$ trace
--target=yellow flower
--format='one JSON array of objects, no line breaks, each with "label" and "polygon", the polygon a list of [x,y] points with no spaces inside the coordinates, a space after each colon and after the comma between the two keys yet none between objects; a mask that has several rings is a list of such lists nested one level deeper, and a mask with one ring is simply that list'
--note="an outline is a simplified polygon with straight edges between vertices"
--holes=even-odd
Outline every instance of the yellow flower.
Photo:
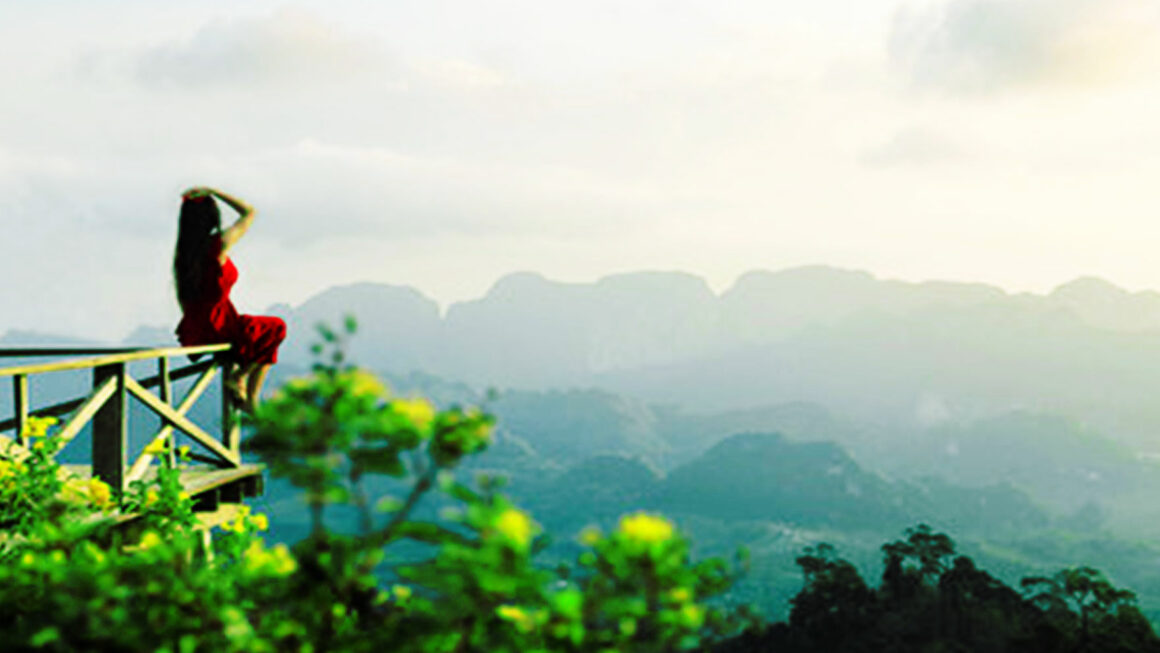
[{"label": "yellow flower", "polygon": [[45,417],[31,416],[26,419],[23,435],[31,438],[44,437],[47,433],[48,428],[59,421],[54,417]]},{"label": "yellow flower", "polygon": [[526,513],[514,508],[507,508],[495,518],[493,525],[496,530],[519,548],[523,549],[527,547],[537,527]]},{"label": "yellow flower", "polygon": [[623,516],[619,521],[618,531],[630,540],[647,544],[653,544],[667,541],[673,537],[674,529],[673,524],[665,518],[648,514],[643,512],[639,512],[632,515]]},{"label": "yellow flower", "polygon": [[253,540],[249,545],[243,555],[247,569],[251,572],[280,575],[286,575],[295,571],[297,567],[296,561],[285,544],[280,544],[271,549],[266,549],[261,540]]},{"label": "yellow flower", "polygon": [[580,535],[580,542],[586,546],[595,546],[602,538],[602,534],[599,529],[592,527],[588,527],[583,530]]},{"label": "yellow flower", "polygon": [[403,399],[395,400],[391,405],[394,410],[405,417],[419,430],[425,430],[429,428],[434,419],[435,413],[433,406],[425,399],[419,398],[409,400]]},{"label": "yellow flower", "polygon": [[304,378],[295,378],[285,382],[284,388],[291,391],[303,391],[310,387],[310,384],[308,380]]},{"label": "yellow flower", "polygon": [[699,628],[702,624],[704,620],[704,612],[701,607],[695,604],[687,604],[681,610],[681,619],[684,625],[690,628]]},{"label": "yellow flower", "polygon": [[90,486],[88,482],[77,478],[69,478],[63,485],[60,496],[63,500],[74,503],[87,503],[89,500],[89,490]]},{"label": "yellow flower", "polygon": [[280,575],[287,575],[294,572],[297,568],[297,564],[295,559],[285,544],[277,544],[273,550],[273,571]]},{"label": "yellow flower", "polygon": [[139,543],[139,548],[145,550],[153,548],[163,543],[162,538],[154,531],[150,530],[145,532],[142,536]]},{"label": "yellow flower", "polygon": [[191,451],[189,445],[180,445],[177,450],[179,458],[186,459],[189,455]]},{"label": "yellow flower", "polygon": [[388,394],[387,390],[375,375],[365,370],[354,370],[349,372],[350,388],[352,393],[356,395],[365,395],[384,396]]},{"label": "yellow flower", "polygon": [[[476,426],[469,434],[474,440],[484,443],[487,443],[490,439],[492,428],[490,424],[481,421]],[[477,418],[481,416],[478,411],[473,410],[467,415],[471,418]]]},{"label": "yellow flower", "polygon": [[513,621],[525,619],[529,618],[525,611],[521,607],[510,605],[501,605],[496,608],[496,612],[499,617],[506,620]]},{"label": "yellow flower", "polygon": [[103,510],[107,509],[112,507],[112,493],[110,487],[104,482],[98,478],[92,478],[88,484],[88,494],[93,505]]},{"label": "yellow flower", "polygon": [[265,565],[268,561],[270,555],[265,548],[261,540],[256,539],[251,541],[243,553],[243,557],[247,565],[251,570],[255,570]]},{"label": "yellow flower", "polygon": [[497,616],[504,620],[511,622],[522,632],[529,632],[533,629],[535,624],[532,616],[520,607],[511,605],[501,605],[496,608],[496,612]]},{"label": "yellow flower", "polygon": [[160,499],[158,491],[154,488],[150,488],[145,494],[144,503],[145,507],[149,507],[157,503]]},{"label": "yellow flower", "polygon": [[144,453],[149,455],[158,456],[165,454],[168,448],[166,439],[152,441],[144,450]]},{"label": "yellow flower", "polygon": [[183,491],[179,493],[179,499],[183,501],[191,500],[191,496],[187,491]]},{"label": "yellow flower", "polygon": [[250,523],[259,531],[266,531],[269,527],[267,515],[263,514],[255,514],[250,519]]},{"label": "yellow flower", "polygon": [[392,586],[391,591],[398,601],[404,601],[408,599],[412,596],[412,591],[410,587],[396,584]]}]

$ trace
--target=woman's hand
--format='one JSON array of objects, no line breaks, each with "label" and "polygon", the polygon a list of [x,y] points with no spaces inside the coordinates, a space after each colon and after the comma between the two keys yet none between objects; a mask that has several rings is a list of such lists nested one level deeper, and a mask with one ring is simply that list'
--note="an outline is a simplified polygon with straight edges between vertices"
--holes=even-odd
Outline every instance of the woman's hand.
[{"label": "woman's hand", "polygon": [[252,223],[256,213],[253,207],[242,200],[216,189],[205,188],[203,189],[239,213],[239,217],[233,225],[223,230],[221,237],[221,255],[223,264],[227,252],[246,232]]},{"label": "woman's hand", "polygon": [[194,199],[214,195],[214,192],[211,188],[203,186],[198,186],[187,189],[182,195],[183,199]]},{"label": "woman's hand", "polygon": [[219,190],[207,187],[198,187],[220,200],[237,212],[243,218],[251,217],[254,212],[254,208],[244,201]]}]

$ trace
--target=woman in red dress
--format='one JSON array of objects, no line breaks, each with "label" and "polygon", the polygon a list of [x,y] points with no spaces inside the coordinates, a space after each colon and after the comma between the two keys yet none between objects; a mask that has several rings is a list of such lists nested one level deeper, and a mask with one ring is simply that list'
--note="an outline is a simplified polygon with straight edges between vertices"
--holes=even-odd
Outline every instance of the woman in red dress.
[{"label": "woman in red dress", "polygon": [[[178,237],[174,256],[174,276],[178,299],[184,314],[176,330],[178,341],[185,346],[222,343],[232,344],[231,357],[237,367],[227,384],[227,389],[242,409],[252,412],[257,403],[261,389],[270,368],[277,360],[277,351],[286,334],[285,322],[280,318],[239,314],[230,300],[229,293],[238,277],[237,269],[227,255],[232,246],[243,236],[253,222],[255,210],[245,202],[212,188],[196,187],[184,192],[180,213]],[[216,197],[240,214],[235,223],[223,230]]]}]

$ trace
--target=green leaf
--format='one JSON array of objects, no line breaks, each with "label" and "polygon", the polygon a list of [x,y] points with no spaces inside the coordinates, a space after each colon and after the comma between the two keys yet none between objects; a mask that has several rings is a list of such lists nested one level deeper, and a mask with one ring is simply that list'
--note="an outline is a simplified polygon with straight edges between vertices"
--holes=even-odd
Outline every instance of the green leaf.
[{"label": "green leaf", "polygon": [[326,324],[321,322],[316,325],[316,329],[318,333],[326,343],[334,343],[337,339],[336,333]]}]

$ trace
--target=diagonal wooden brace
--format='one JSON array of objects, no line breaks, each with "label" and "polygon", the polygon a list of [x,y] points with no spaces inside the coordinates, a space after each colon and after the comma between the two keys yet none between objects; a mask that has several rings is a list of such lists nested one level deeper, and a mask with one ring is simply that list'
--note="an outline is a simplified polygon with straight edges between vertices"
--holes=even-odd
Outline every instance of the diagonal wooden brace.
[{"label": "diagonal wooden brace", "polygon": [[[184,416],[209,386],[213,380],[217,371],[216,367],[211,367],[204,371],[195,383],[187,392],[175,410],[177,414]],[[143,478],[146,471],[154,458],[153,454],[143,452],[132,465],[126,477],[126,484]],[[170,440],[174,426],[167,422],[164,415],[159,415],[166,425],[159,429],[149,441],[145,448],[148,449],[152,446]]]},{"label": "diagonal wooden brace", "polygon": [[184,432],[194,440],[214,453],[225,463],[224,467],[236,467],[240,465],[240,458],[187,418],[159,399],[131,378],[127,378],[125,382],[126,389],[155,413],[165,419],[171,425]]}]

